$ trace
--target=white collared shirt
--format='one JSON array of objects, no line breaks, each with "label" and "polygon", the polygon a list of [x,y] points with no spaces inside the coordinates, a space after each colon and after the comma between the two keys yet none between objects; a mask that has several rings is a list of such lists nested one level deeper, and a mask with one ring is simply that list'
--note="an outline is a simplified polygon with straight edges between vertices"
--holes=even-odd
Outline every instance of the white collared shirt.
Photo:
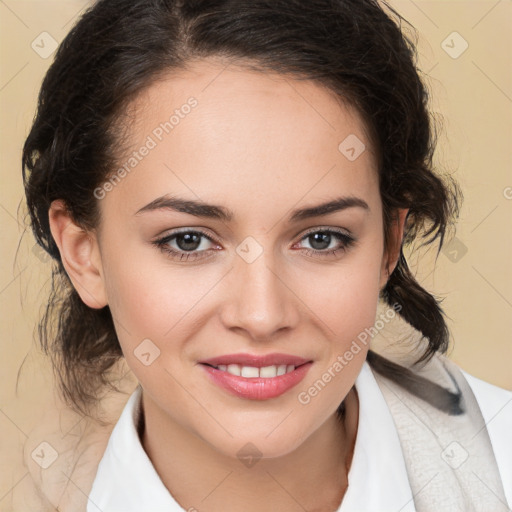
[{"label": "white collared shirt", "polygon": [[[349,486],[337,512],[415,512],[415,507],[397,431],[386,402],[367,362],[365,362],[355,384],[359,401],[359,423],[352,461],[348,477]],[[142,389],[140,384],[130,397],[111,435],[105,452],[100,462],[89,498],[87,512],[138,512],[145,510],[152,512],[180,512],[184,511],[164,485],[143,448],[136,429],[138,422]],[[512,392],[492,385],[463,372],[476,397],[486,423],[507,498],[510,507],[512,503]]]}]

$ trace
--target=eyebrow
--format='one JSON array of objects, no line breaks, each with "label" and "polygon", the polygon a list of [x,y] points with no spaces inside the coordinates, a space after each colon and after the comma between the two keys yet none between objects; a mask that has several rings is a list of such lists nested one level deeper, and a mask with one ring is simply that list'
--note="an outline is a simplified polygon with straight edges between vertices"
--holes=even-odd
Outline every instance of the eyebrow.
[{"label": "eyebrow", "polygon": [[[218,205],[210,204],[200,201],[185,199],[174,196],[165,195],[157,198],[138,210],[134,215],[139,215],[148,212],[160,210],[171,210],[192,215],[197,217],[208,218],[229,222],[234,219],[234,213],[227,208]],[[370,212],[370,207],[363,199],[352,196],[345,196],[317,205],[293,210],[287,220],[291,223],[306,219],[325,215],[350,208],[358,207]]]}]

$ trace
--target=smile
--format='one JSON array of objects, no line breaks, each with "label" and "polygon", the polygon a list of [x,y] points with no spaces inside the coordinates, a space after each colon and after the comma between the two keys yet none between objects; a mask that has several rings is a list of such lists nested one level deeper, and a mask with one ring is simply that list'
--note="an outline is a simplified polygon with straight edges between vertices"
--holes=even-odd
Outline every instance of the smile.
[{"label": "smile", "polygon": [[301,382],[313,364],[311,360],[284,354],[271,354],[264,356],[259,356],[244,354],[232,354],[203,361],[199,364],[205,371],[211,382],[235,396],[246,399],[257,400],[265,400],[277,397],[287,392]]}]

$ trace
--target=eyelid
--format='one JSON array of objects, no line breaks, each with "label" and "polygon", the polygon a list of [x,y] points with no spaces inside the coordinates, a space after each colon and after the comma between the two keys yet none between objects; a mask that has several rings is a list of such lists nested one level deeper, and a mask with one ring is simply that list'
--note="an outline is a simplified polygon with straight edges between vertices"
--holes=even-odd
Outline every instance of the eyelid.
[{"label": "eyelid", "polygon": [[317,227],[314,227],[309,229],[302,235],[301,240],[307,236],[312,233],[320,232],[324,231],[335,232],[342,234],[350,238],[354,238],[354,237],[350,231],[346,229],[337,227],[327,226],[321,226]]}]

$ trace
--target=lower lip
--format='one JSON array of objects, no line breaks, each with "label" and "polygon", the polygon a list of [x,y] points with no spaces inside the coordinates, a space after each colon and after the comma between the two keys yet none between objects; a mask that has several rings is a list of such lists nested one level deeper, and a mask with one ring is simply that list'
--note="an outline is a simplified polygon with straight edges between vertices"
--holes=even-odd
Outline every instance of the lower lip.
[{"label": "lower lip", "polygon": [[298,367],[294,370],[286,374],[270,378],[247,378],[230,374],[226,371],[222,371],[207,365],[201,364],[215,384],[225,389],[234,395],[242,398],[256,400],[264,400],[280,396],[301,382],[312,365],[311,361]]}]

